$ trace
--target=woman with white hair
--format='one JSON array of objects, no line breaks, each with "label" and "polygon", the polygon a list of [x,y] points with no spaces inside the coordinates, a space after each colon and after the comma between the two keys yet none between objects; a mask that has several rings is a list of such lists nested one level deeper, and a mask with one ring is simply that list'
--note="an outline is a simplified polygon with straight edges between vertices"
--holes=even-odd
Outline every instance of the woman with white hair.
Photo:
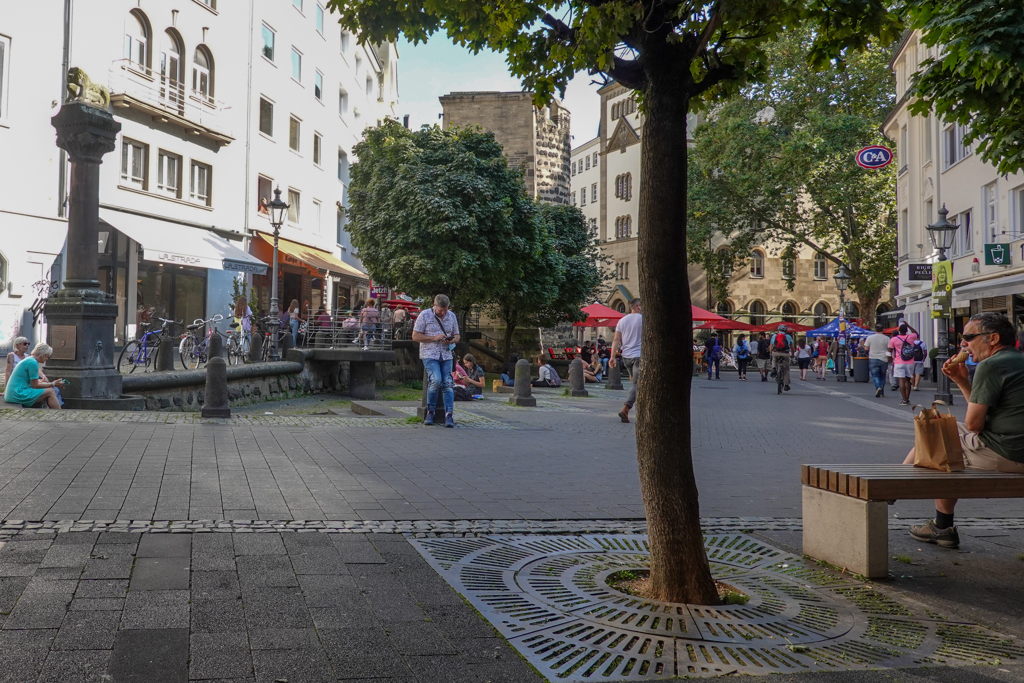
[{"label": "woman with white hair", "polygon": [[52,353],[52,348],[44,343],[40,343],[33,349],[31,356],[19,362],[15,367],[5,388],[4,397],[7,402],[30,407],[41,401],[48,407],[52,409],[60,409],[60,405],[57,395],[57,388],[65,386],[67,382],[62,379],[57,379],[51,382],[41,379],[40,367],[48,360]]},{"label": "woman with white hair", "polygon": [[13,339],[13,351],[7,354],[5,370],[5,386],[10,380],[11,374],[17,364],[29,356],[28,350],[30,343],[27,338],[20,336]]}]

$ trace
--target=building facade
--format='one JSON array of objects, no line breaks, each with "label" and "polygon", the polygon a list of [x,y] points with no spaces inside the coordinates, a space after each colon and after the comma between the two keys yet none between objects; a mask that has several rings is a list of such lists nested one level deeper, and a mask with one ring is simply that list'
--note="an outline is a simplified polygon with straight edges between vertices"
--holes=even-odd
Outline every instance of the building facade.
[{"label": "building facade", "polygon": [[[0,147],[22,162],[0,168],[0,181],[21,203],[0,208],[3,259],[11,263],[0,298],[0,348],[16,333],[38,340],[46,338],[36,302],[62,279],[68,176],[66,155],[55,147],[50,118],[63,102],[68,67],[76,67],[110,90],[110,110],[121,126],[116,148],[100,167],[100,284],[120,306],[114,338],[119,344],[136,335],[138,323],[163,318],[188,321],[226,313],[239,277],[257,289],[253,308],[265,312],[269,306],[269,224],[263,202],[278,185],[290,207],[282,232],[280,296],[284,306],[291,297],[313,306],[351,300],[370,289],[344,230],[349,157],[364,127],[394,114],[397,103],[397,54],[392,46],[358,46],[356,37],[344,34],[316,0],[226,2],[222,0],[69,0],[45,0],[6,13],[0,23]],[[42,25],[38,16],[63,19],[63,32]]]},{"label": "building facade", "polygon": [[[638,110],[631,90],[613,82],[599,90],[601,111],[598,137],[574,148],[571,159],[572,197],[588,216],[596,214],[603,254],[608,258],[612,269],[605,304],[625,313],[628,300],[639,295],[638,268],[638,230],[641,175],[641,146],[645,119]],[[726,300],[717,300],[701,267],[688,263],[691,299],[694,304],[755,325],[785,320],[807,324],[823,324],[838,313],[839,303],[832,265],[809,249],[797,249],[797,258],[790,262],[782,259],[779,245],[768,244],[755,248],[746,262],[731,275]],[[848,302],[848,316],[855,318],[861,315],[858,304]],[[686,126],[691,133],[699,123],[698,117],[690,113]],[[596,178],[598,199],[595,212],[592,189]],[[587,205],[581,206],[585,192]]]},{"label": "building facade", "polygon": [[932,319],[931,283],[926,269],[938,259],[925,227],[938,219],[938,211],[945,205],[949,221],[958,225],[952,250],[947,254],[953,264],[952,325],[959,332],[970,315],[987,310],[1008,314],[1020,335],[1024,328],[1024,174],[1000,175],[994,166],[982,162],[971,146],[963,143],[965,128],[944,122],[933,113],[927,116],[911,116],[907,109],[910,102],[907,93],[910,79],[925,58],[938,56],[937,48],[921,44],[919,30],[905,33],[890,62],[896,81],[897,104],[881,127],[889,138],[896,141],[898,172],[897,186],[899,275],[898,302],[909,322],[924,333],[927,342],[934,343],[936,329]]},{"label": "building facade", "polygon": [[492,133],[504,149],[510,167],[524,167],[524,177],[529,194],[537,200],[557,204],[570,204],[570,113],[559,101],[553,100],[549,106],[540,109],[534,106],[530,92],[454,92],[439,98],[443,112],[443,127],[458,126],[478,126]]}]

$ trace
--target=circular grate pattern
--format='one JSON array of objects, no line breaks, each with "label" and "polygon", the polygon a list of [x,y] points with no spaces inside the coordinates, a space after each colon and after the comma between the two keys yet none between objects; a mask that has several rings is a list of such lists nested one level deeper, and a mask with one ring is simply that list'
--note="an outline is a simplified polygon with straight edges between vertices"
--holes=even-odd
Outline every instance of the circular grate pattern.
[{"label": "circular grate pattern", "polygon": [[711,534],[704,539],[713,574],[751,596],[747,604],[712,607],[660,602],[628,596],[609,587],[606,580],[610,573],[649,566],[649,549],[644,535],[522,536],[410,539],[423,556],[503,634],[521,654],[552,681],[653,680],[682,676],[703,677],[733,673],[766,674],[987,662],[1024,655],[1020,644],[974,624],[954,623],[878,592],[867,584],[806,563],[801,559],[744,534]]}]

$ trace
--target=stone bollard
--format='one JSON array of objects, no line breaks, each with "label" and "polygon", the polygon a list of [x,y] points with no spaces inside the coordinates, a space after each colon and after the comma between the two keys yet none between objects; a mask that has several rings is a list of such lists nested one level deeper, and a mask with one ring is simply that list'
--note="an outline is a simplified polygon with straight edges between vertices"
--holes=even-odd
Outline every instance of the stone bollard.
[{"label": "stone bollard", "polygon": [[[427,408],[428,384],[428,377],[425,369],[422,384],[422,392],[421,403],[417,410],[417,417],[422,420],[426,418]],[[443,386],[439,388],[435,404],[435,426],[443,426],[445,410],[443,400]]]},{"label": "stone bollard", "polygon": [[513,405],[531,407],[536,406],[536,399],[532,396],[531,375],[530,363],[525,359],[521,359],[516,362],[513,395],[508,402]]},{"label": "stone bollard", "polygon": [[174,371],[175,367],[174,358],[178,350],[174,340],[169,334],[162,337],[158,350],[156,360],[156,371]]},{"label": "stone bollard", "polygon": [[205,399],[201,412],[201,417],[231,417],[231,411],[228,398],[227,375],[227,363],[221,356],[211,357],[206,367]]},{"label": "stone bollard", "polygon": [[278,349],[280,358],[285,359],[288,350],[294,348],[294,341],[290,332],[286,332],[280,333]]},{"label": "stone bollard", "polygon": [[250,335],[250,349],[249,358],[250,362],[262,362],[262,355],[264,339],[264,335],[255,332]]},{"label": "stone bollard", "polygon": [[613,390],[623,390],[624,388],[621,381],[621,365],[617,363],[613,368],[610,364],[608,370],[608,377],[606,381],[606,389]]},{"label": "stone bollard", "polygon": [[576,358],[570,362],[568,376],[570,387],[570,396],[575,397],[588,397],[589,393],[585,388],[584,365],[581,358]]},{"label": "stone bollard", "polygon": [[224,346],[223,339],[215,327],[209,339],[207,351],[207,359],[211,360],[215,357],[224,357]]}]

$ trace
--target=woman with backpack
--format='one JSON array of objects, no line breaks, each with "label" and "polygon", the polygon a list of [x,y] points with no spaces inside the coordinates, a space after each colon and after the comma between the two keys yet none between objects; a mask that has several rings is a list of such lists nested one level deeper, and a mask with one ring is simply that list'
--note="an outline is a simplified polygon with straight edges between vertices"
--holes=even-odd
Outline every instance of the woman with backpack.
[{"label": "woman with backpack", "polygon": [[715,375],[715,379],[720,379],[720,364],[722,353],[722,347],[719,345],[717,337],[712,336],[708,340],[705,347],[705,355],[707,364],[708,380],[712,380],[712,369],[714,369]]},{"label": "woman with backpack", "polygon": [[736,361],[739,375],[738,379],[741,381],[747,381],[746,370],[751,358],[752,352],[750,347],[746,339],[746,335],[740,334],[738,340],[733,349],[733,354]]}]

